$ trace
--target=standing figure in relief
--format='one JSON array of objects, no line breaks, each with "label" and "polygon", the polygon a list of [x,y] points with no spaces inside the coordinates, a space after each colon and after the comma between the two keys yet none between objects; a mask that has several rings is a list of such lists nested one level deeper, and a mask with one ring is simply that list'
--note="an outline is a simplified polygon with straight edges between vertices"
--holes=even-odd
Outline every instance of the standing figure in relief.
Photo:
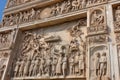
[{"label": "standing figure in relief", "polygon": [[75,56],[75,66],[74,64],[75,68],[75,75],[78,75],[79,71],[79,52],[77,52]]},{"label": "standing figure in relief", "polygon": [[20,63],[19,73],[19,77],[23,77],[23,73],[25,64],[24,58]]},{"label": "standing figure in relief", "polygon": [[39,20],[40,19],[40,15],[41,11],[40,9],[36,11],[36,19]]},{"label": "standing figure in relief", "polygon": [[115,15],[116,21],[120,21],[120,6],[118,6],[116,10]]},{"label": "standing figure in relief", "polygon": [[39,73],[40,75],[44,75],[45,71],[44,73],[45,60],[44,58],[40,58],[40,62]]},{"label": "standing figure in relief", "polygon": [[39,58],[37,56],[34,61],[34,65],[35,64],[33,68],[33,72],[32,76],[37,76],[38,72],[39,60]]},{"label": "standing figure in relief", "polygon": [[34,59],[32,59],[29,71],[29,75],[30,77],[33,73],[33,69],[35,65]]},{"label": "standing figure in relief", "polygon": [[23,21],[23,13],[21,11],[19,14],[19,23],[22,23]]},{"label": "standing figure in relief", "polygon": [[67,68],[67,55],[65,54],[63,59],[62,62],[62,68],[63,76],[65,77],[66,76]]},{"label": "standing figure in relief", "polygon": [[46,66],[46,68],[47,66],[46,71],[49,76],[51,76],[51,65],[52,61],[51,63],[51,57],[49,57],[46,62],[47,63]]},{"label": "standing figure in relief", "polygon": [[74,73],[74,57],[71,57],[69,61],[70,67],[70,75],[74,75],[75,71]]},{"label": "standing figure in relief", "polygon": [[101,57],[100,60],[100,77],[105,76],[107,72],[107,61],[106,52],[104,52]]},{"label": "standing figure in relief", "polygon": [[30,20],[29,18],[30,21],[35,19],[36,10],[35,12],[34,8],[33,7],[30,13]]},{"label": "standing figure in relief", "polygon": [[92,15],[92,19],[91,17],[92,21],[91,19],[91,25],[96,26],[97,24],[97,17],[98,19],[97,11],[94,11]]},{"label": "standing figure in relief", "polygon": [[65,13],[66,8],[65,10],[67,4],[66,1],[64,1],[61,6],[61,11],[60,9],[61,13],[60,11],[61,14]]},{"label": "standing figure in relief", "polygon": [[18,75],[19,70],[20,66],[20,59],[18,59],[15,65],[14,74],[15,77],[19,76]]},{"label": "standing figure in relief", "polygon": [[28,76],[28,73],[30,64],[30,60],[26,58],[25,61],[24,73],[23,74],[24,76]]},{"label": "standing figure in relief", "polygon": [[100,52],[96,53],[96,58],[95,56],[94,62],[95,74],[97,76],[99,76],[100,72],[100,53],[98,53]]},{"label": "standing figure in relief", "polygon": [[52,64],[52,75],[50,76],[55,76],[56,74],[56,72],[54,71],[56,71],[57,59],[58,58],[53,57]]},{"label": "standing figure in relief", "polygon": [[60,9],[60,4],[58,2],[56,5],[56,14],[60,14],[61,8]]},{"label": "standing figure in relief", "polygon": [[84,71],[85,67],[84,64],[85,66],[84,59],[84,54],[82,52],[79,56],[79,73],[80,75],[84,75]]},{"label": "standing figure in relief", "polygon": [[61,70],[62,66],[62,62],[63,56],[62,58],[62,53],[60,53],[58,59],[56,67],[56,75],[61,75],[62,71]]},{"label": "standing figure in relief", "polygon": [[86,6],[86,0],[82,0],[81,5],[82,8],[85,8]]},{"label": "standing figure in relief", "polygon": [[66,14],[68,11],[69,13],[72,7],[71,0],[68,0],[66,6],[66,11],[65,9]]}]

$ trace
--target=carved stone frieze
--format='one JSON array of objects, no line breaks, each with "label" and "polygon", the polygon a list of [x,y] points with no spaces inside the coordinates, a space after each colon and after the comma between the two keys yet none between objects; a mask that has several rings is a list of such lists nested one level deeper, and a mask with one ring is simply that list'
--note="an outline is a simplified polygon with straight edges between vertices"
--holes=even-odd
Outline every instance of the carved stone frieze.
[{"label": "carved stone frieze", "polygon": [[[14,7],[18,5],[19,5],[27,3],[34,1],[39,1],[37,0],[9,0],[7,7],[7,8]],[[43,1],[45,0],[38,0],[42,2]]]},{"label": "carved stone frieze", "polygon": [[90,18],[89,23],[90,23],[88,29],[88,35],[92,35],[96,34],[107,33],[108,31],[108,29],[106,21],[105,9],[104,5],[103,7],[93,8],[95,9],[90,9],[90,13],[89,18]]},{"label": "carved stone frieze", "polygon": [[[10,26],[11,26],[20,24],[33,21],[34,19],[34,21],[42,19],[51,17],[64,14],[67,13],[75,11],[86,8],[86,5],[87,1],[85,0],[72,0],[74,1],[70,0],[68,0],[58,3],[54,4],[54,5],[43,8],[36,9],[36,8],[29,9],[25,11],[22,11],[18,13],[14,13],[7,15],[4,16],[2,23],[2,27],[7,26],[5,27]],[[98,22],[98,24],[101,24],[102,26],[101,25],[100,29],[106,27],[105,25],[103,26],[102,23],[104,19],[105,15],[104,16],[104,11],[100,9],[101,10],[96,10],[94,13],[93,11],[94,15],[91,16],[94,17],[95,17],[95,14],[98,15],[100,16],[96,17],[96,18]],[[100,3],[105,1],[104,0],[102,1],[98,0],[100,1],[94,1],[96,4],[96,2]],[[13,1],[15,0],[11,0]],[[100,14],[99,13],[100,11]]]}]

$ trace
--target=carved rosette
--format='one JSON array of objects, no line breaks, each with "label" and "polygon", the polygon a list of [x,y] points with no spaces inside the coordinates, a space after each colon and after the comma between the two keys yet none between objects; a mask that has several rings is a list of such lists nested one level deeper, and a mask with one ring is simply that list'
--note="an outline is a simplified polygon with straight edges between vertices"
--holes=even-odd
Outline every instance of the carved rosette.
[{"label": "carved rosette", "polygon": [[96,8],[92,9],[94,8],[90,9],[89,22],[90,23],[88,29],[87,28],[88,32],[88,35],[94,35],[104,33],[104,34],[108,32],[108,29],[106,21],[105,8],[106,7],[99,7],[97,8]]}]

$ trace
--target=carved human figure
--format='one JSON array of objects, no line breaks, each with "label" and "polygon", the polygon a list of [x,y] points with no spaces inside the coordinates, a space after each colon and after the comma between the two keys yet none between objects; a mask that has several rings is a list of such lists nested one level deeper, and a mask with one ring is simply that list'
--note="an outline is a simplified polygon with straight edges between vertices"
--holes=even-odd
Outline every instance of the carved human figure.
[{"label": "carved human figure", "polygon": [[70,75],[74,75],[75,71],[74,73],[74,57],[71,57],[69,61],[70,68],[69,72],[70,70]]},{"label": "carved human figure", "polygon": [[66,10],[65,11],[66,13],[71,11],[72,6],[71,1],[72,0],[68,0],[66,4],[66,9],[65,7]]},{"label": "carved human figure", "polygon": [[56,71],[57,59],[58,58],[53,57],[52,64],[52,72],[51,76],[55,76],[56,74],[56,72],[54,71]]},{"label": "carved human figure", "polygon": [[74,64],[75,68],[75,75],[78,75],[79,71],[79,52],[77,52],[74,59],[75,59],[75,66]]},{"label": "carved human figure", "polygon": [[22,23],[23,21],[23,13],[21,12],[19,12],[19,23]]},{"label": "carved human figure", "polygon": [[61,52],[60,55],[59,55],[56,67],[56,75],[61,75],[62,73],[61,68],[62,70],[62,60],[63,58]]},{"label": "carved human figure", "polygon": [[32,59],[30,66],[29,72],[29,76],[32,76],[33,72],[33,69],[35,65],[34,59]]},{"label": "carved human figure", "polygon": [[101,77],[106,75],[107,71],[107,61],[106,52],[104,52],[101,57],[100,60],[100,75]]},{"label": "carved human figure", "polygon": [[67,73],[66,74],[67,70],[67,64],[68,58],[67,60],[67,55],[65,54],[62,61],[62,73],[64,77],[65,77]]},{"label": "carved human figure", "polygon": [[120,21],[120,6],[118,6],[116,10],[115,15],[116,21]]},{"label": "carved human figure", "polygon": [[37,20],[41,18],[40,16],[41,10],[40,9],[36,11],[36,18]]},{"label": "carved human figure", "polygon": [[32,76],[37,76],[38,72],[39,60],[39,58],[37,56],[34,61],[34,65],[35,64],[33,68],[33,72]]},{"label": "carved human figure", "polygon": [[82,52],[79,56],[79,73],[80,75],[84,75],[85,63],[84,58],[84,54]]},{"label": "carved human figure", "polygon": [[86,6],[86,0],[82,0],[81,5],[82,8],[85,8]]},{"label": "carved human figure", "polygon": [[46,62],[47,69],[46,67],[47,71],[46,69],[48,76],[51,76],[51,66],[52,62],[51,57],[49,57]]},{"label": "carved human figure", "polygon": [[40,58],[40,64],[39,71],[40,75],[44,75],[45,71],[44,73],[45,60],[44,58]]},{"label": "carved human figure", "polygon": [[23,73],[25,64],[25,61],[23,60],[21,60],[20,64],[19,73],[19,77],[23,77]]},{"label": "carved human figure", "polygon": [[100,53],[98,53],[100,52],[96,53],[94,61],[94,63],[95,75],[98,76],[100,75]]},{"label": "carved human figure", "polygon": [[91,17],[92,21],[91,19],[91,24],[96,26],[97,16],[98,18],[97,11],[94,11],[92,15],[92,19]]},{"label": "carved human figure", "polygon": [[30,21],[35,19],[36,12],[34,8],[33,7],[30,13]]},{"label": "carved human figure", "polygon": [[18,75],[19,70],[20,66],[20,59],[18,59],[15,65],[14,74],[15,77],[19,76]]},{"label": "carved human figure", "polygon": [[65,0],[60,7],[62,8],[60,8],[61,10],[60,9],[61,13],[60,11],[61,14],[65,13],[65,9],[67,4]]},{"label": "carved human figure", "polygon": [[25,63],[23,76],[28,76],[28,73],[30,64],[30,60],[29,59],[25,59]]}]

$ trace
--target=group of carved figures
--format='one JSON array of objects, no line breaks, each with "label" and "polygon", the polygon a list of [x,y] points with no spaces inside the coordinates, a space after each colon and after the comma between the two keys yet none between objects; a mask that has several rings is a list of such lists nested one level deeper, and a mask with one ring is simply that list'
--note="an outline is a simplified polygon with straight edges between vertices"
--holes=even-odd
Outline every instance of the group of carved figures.
[{"label": "group of carved figures", "polygon": [[[94,59],[93,57],[94,65],[94,72],[93,70],[94,74],[94,77],[98,78],[95,80],[103,80],[102,77],[106,76],[107,72],[107,53],[105,52],[102,53],[98,52],[97,54],[96,52]],[[91,66],[92,66],[92,65],[91,64]]]},{"label": "group of carved figures", "polygon": [[10,7],[24,3],[26,3],[31,1],[33,0],[9,0],[8,8],[9,7]]},{"label": "group of carved figures", "polygon": [[[23,11],[18,13],[7,15],[6,14],[3,18],[3,20],[0,27],[7,26],[11,26],[17,24],[31,21],[41,19],[40,15],[42,10],[45,10],[43,9],[36,9],[32,8],[32,9],[25,11]],[[86,5],[87,1],[85,0],[66,0],[60,3],[57,3],[54,5],[49,8],[51,8],[51,12],[49,17],[54,16],[61,14],[67,13],[73,11],[81,9],[86,7]],[[103,16],[99,16],[100,18],[96,20],[103,19]],[[12,0],[13,2],[14,3],[15,3],[14,0]],[[94,2],[96,2],[98,1],[94,0]],[[102,2],[100,0],[97,2]],[[27,0],[26,0],[24,1],[29,1]],[[101,0],[103,1],[105,0]]]},{"label": "group of carved figures", "polygon": [[[48,40],[45,40],[49,38],[45,38],[45,36],[39,34],[26,32],[24,39],[23,45],[22,48],[22,53],[20,53],[21,57],[19,57],[16,63],[14,71],[14,75],[15,77],[32,76],[51,76],[49,77],[56,76],[64,76],[64,77],[68,75],[84,76],[85,74],[85,44],[81,37],[80,36],[81,30],[79,29],[77,31],[77,33],[75,29],[70,30],[75,34],[76,34],[72,39],[69,44],[62,44],[57,41],[57,44],[54,39],[57,39],[57,36],[53,36]],[[74,26],[74,28],[78,28],[78,27],[79,26]],[[53,40],[52,43],[48,41],[51,40]]]},{"label": "group of carved figures", "polygon": [[[75,5],[77,8],[80,4],[84,4],[82,5],[87,4],[89,7],[89,5],[103,2],[108,1],[106,0],[73,0],[72,6],[73,5]],[[9,7],[10,7],[21,4],[21,3],[25,3],[33,1],[31,0],[10,0],[8,6]],[[34,1],[35,1],[36,0],[34,0]],[[72,0],[70,0],[70,1],[71,1]],[[81,7],[82,7],[82,6],[81,5]]]},{"label": "group of carved figures", "polygon": [[1,43],[0,48],[2,48],[8,46],[10,44],[8,44],[10,40],[9,39],[9,35],[10,37],[9,33],[0,33],[0,45]]},{"label": "group of carved figures", "polygon": [[116,30],[120,28],[120,6],[117,6],[116,10],[115,11],[115,22],[114,25],[115,23],[115,28]]}]

